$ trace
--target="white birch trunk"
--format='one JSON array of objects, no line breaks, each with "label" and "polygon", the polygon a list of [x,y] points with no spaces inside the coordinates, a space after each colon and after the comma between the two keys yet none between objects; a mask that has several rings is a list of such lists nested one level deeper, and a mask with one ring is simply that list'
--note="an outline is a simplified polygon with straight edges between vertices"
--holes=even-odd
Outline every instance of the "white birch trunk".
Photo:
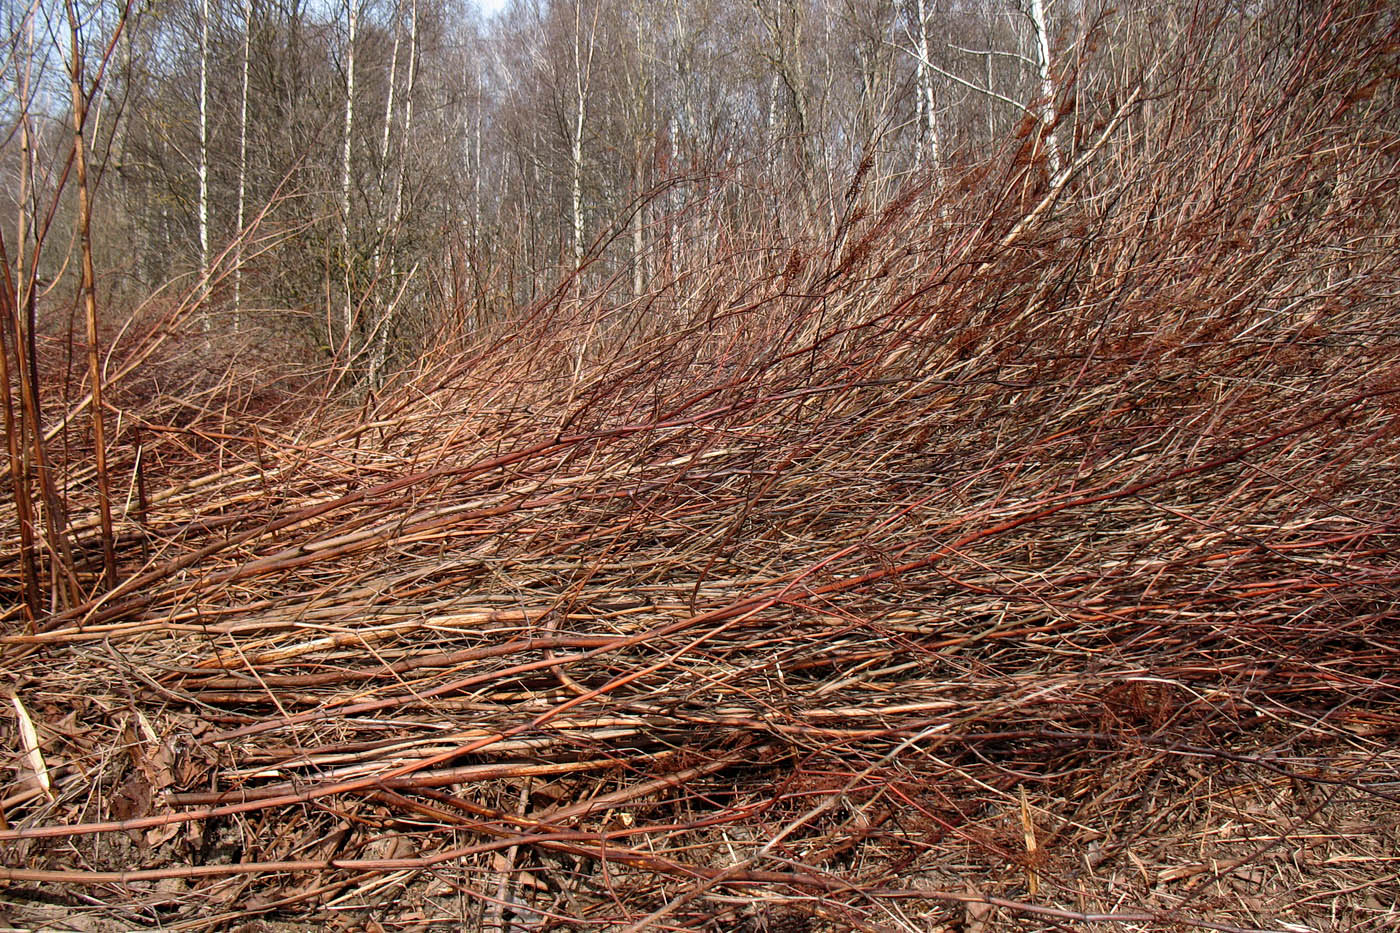
[{"label": "white birch trunk", "polygon": [[[401,5],[396,2],[394,12],[394,36],[379,151],[379,186],[384,197],[392,204],[393,198],[388,159],[394,110],[398,62],[401,44],[400,20],[401,16]],[[374,327],[370,360],[370,385],[377,385],[380,371],[385,355],[385,337],[381,327]],[[381,220],[371,259],[371,266],[377,280],[381,269],[383,250],[388,247],[388,240],[394,229],[393,219]],[[380,213],[381,218],[385,218],[387,213]],[[390,249],[391,258],[394,252]]]},{"label": "white birch trunk", "polygon": [[251,0],[243,0],[244,38],[241,65],[238,174],[237,186],[236,227],[237,244],[234,273],[234,332],[241,330],[242,306],[242,271],[246,198],[249,67],[252,20],[251,15]]},{"label": "white birch trunk", "polygon": [[[631,221],[632,249],[633,257],[632,280],[632,293],[634,298],[639,298],[642,294],[646,280],[644,244],[644,221],[645,203],[636,203]],[[634,170],[636,197],[640,199],[643,180],[643,153],[640,141],[637,142]]]},{"label": "white birch trunk", "polygon": [[586,58],[582,45],[582,0],[574,0],[575,23],[574,52],[576,103],[571,139],[571,163],[572,173],[571,184],[573,257],[576,268],[582,264],[584,249],[584,226],[582,194],[583,142],[586,114],[586,101],[591,75],[591,65],[596,35],[596,20],[590,32]]},{"label": "white birch trunk", "polygon": [[351,279],[349,237],[352,135],[354,115],[355,55],[358,19],[357,0],[347,0],[347,63],[341,179],[341,239],[344,254],[342,258],[344,273],[345,298],[343,324],[347,350],[354,349],[349,346],[353,325],[353,302],[351,294]]},{"label": "white birch trunk", "polygon": [[[411,142],[414,96],[417,74],[418,1],[413,0],[411,7],[411,17],[407,84],[404,96],[404,119],[401,149],[390,218],[389,234],[396,239],[402,215],[403,192],[406,178],[407,161],[412,150]],[[378,384],[383,365],[387,357],[387,345],[392,318],[399,298],[396,294],[387,307],[384,318],[377,324],[371,358],[371,384]],[[391,247],[390,253],[389,284],[394,288],[397,272],[397,252]]]},{"label": "white birch trunk", "polygon": [[[986,96],[986,122],[988,141],[989,146],[995,143],[993,100],[993,94],[989,92]],[[985,87],[990,92],[994,92],[993,84],[992,53],[988,51],[985,57],[985,72],[986,76]]]},{"label": "white birch trunk", "polygon": [[[926,70],[926,64],[921,56],[920,48],[915,48],[916,66],[915,121],[914,129],[915,139],[913,150],[914,168],[921,168],[925,157],[925,150],[921,138],[925,121],[925,97],[923,93],[924,77]],[[893,0],[897,19],[902,5],[901,0]]]},{"label": "white birch trunk", "polygon": [[1061,157],[1054,127],[1056,117],[1055,104],[1056,93],[1051,67],[1051,53],[1043,0],[1030,0],[1030,15],[1033,31],[1042,102],[1040,110],[1047,164],[1052,181],[1059,174],[1061,167]]},{"label": "white birch trunk", "polygon": [[395,94],[398,58],[400,49],[401,37],[399,26],[399,8],[396,3],[394,30],[394,38],[391,56],[391,63],[380,150],[380,160],[381,170],[387,174],[388,168],[388,155]]},{"label": "white birch trunk", "polygon": [[585,104],[580,81],[574,126],[571,142],[571,164],[572,242],[574,263],[576,267],[582,265],[583,251],[582,171],[582,138],[585,120]]},{"label": "white birch trunk", "polygon": [[[596,11],[590,30],[586,57],[583,50],[582,23],[582,0],[574,0],[575,22],[574,51],[576,104],[571,137],[572,178],[571,183],[573,260],[575,269],[574,294],[576,299],[581,299],[583,284],[581,270],[584,253],[584,225],[582,187],[583,153],[583,137],[586,115],[586,100],[591,78],[591,67],[597,31]],[[575,387],[581,379],[586,356],[597,322],[596,315],[590,322],[582,340],[578,346],[574,372]]]},{"label": "white birch trunk", "polygon": [[[924,124],[922,128],[925,135],[929,160],[936,169],[941,159],[941,148],[936,116],[935,96],[932,78],[925,0],[917,0],[918,34],[918,60],[917,71],[921,102],[921,108]],[[916,162],[922,162],[923,148],[921,145],[916,154]]]},{"label": "white birch trunk", "polygon": [[[571,147],[572,163],[572,225],[573,257],[575,270],[574,291],[576,297],[581,297],[582,290],[583,228],[582,197],[581,185],[582,179],[582,137],[585,115],[582,75],[579,73],[576,117]],[[576,385],[581,378],[583,366],[588,346],[592,336],[592,322],[579,347],[575,364],[574,381]]]},{"label": "white birch trunk", "polygon": [[645,180],[645,143],[649,112],[647,102],[646,61],[650,57],[644,47],[643,18],[644,6],[639,3],[634,5],[631,12],[635,19],[634,37],[638,71],[634,93],[635,107],[633,178],[634,198],[638,198],[631,221],[632,255],[632,294],[635,299],[640,297],[646,282],[644,247],[644,216],[646,205],[641,199]]},{"label": "white birch trunk", "polygon": [[[201,0],[199,88],[199,112],[197,174],[198,178],[198,233],[200,253],[201,298],[207,298],[210,250],[208,180],[208,95],[209,5],[208,0]],[[203,309],[204,331],[209,329],[208,309]]]},{"label": "white birch trunk", "polygon": [[401,217],[407,162],[411,148],[411,139],[414,115],[414,97],[417,75],[418,1],[413,0],[411,7],[411,17],[407,85],[404,97],[404,122],[402,136],[402,143],[391,214],[391,228],[396,229]]},{"label": "white birch trunk", "polygon": [[477,99],[472,137],[473,151],[470,158],[473,175],[473,223],[471,241],[474,255],[479,249],[482,218],[482,135],[483,113],[484,74],[479,70],[477,81]]}]

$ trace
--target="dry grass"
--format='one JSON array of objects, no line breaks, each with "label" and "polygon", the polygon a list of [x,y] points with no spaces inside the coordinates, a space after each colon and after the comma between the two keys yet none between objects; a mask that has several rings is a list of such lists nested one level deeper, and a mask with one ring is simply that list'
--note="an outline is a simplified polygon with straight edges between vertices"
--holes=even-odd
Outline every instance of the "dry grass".
[{"label": "dry grass", "polygon": [[[979,193],[952,184],[867,207],[855,185],[838,239],[709,255],[632,307],[561,294],[428,362],[352,412],[321,405],[304,417],[256,417],[257,405],[144,410],[143,505],[118,510],[124,583],[1,639],[7,683],[38,732],[42,768],[15,727],[7,733],[16,778],[2,789],[9,914],[16,926],[64,916],[73,928],[265,929],[314,921],[352,928],[825,930],[1169,929],[1382,930],[1400,910],[1400,698],[1397,593],[1400,358],[1394,17],[1379,11],[1338,22],[1327,45],[1300,43],[1243,96],[1180,89],[1147,119],[1130,106],[1070,185],[1056,194],[1018,159],[982,172]],[[136,486],[133,450],[120,449],[114,472]],[[77,458],[66,479],[81,504],[87,475]],[[78,508],[75,530],[91,544],[96,523]]]}]

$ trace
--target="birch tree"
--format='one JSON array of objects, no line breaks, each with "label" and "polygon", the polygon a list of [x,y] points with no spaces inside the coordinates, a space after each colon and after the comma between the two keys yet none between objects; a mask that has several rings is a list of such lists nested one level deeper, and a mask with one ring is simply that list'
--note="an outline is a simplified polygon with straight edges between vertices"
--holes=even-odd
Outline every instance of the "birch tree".
[{"label": "birch tree", "polygon": [[399,24],[400,6],[396,2],[394,12],[394,33],[388,78],[388,84],[380,146],[380,161],[381,183],[385,181],[387,176],[391,130],[393,120],[398,63],[401,41],[401,32]]},{"label": "birch tree", "polygon": [[[209,0],[201,0],[200,17],[199,58],[198,143],[197,171],[198,181],[198,232],[200,252],[200,266],[201,294],[207,297],[210,251],[209,222],[209,189],[208,184],[209,162],[208,105],[209,38]],[[209,322],[206,309],[204,321],[207,332]]]},{"label": "birch tree", "polygon": [[1030,20],[1040,88],[1040,113],[1048,170],[1052,179],[1059,175],[1061,167],[1061,156],[1055,132],[1056,112],[1056,90],[1052,73],[1050,43],[1043,0],[1030,0],[1028,15]]},{"label": "birch tree", "polygon": [[[407,82],[404,97],[404,116],[399,159],[394,185],[387,229],[388,238],[396,238],[402,218],[404,188],[406,180],[413,128],[414,98],[417,80],[418,50],[418,0],[412,0],[408,55]],[[383,316],[376,324],[371,353],[370,376],[372,384],[378,382],[387,354],[389,331],[399,297],[397,292],[390,297]],[[390,246],[388,282],[393,289],[397,278],[397,250]],[[388,98],[391,108],[393,97],[392,66]],[[398,52],[398,37],[396,33],[394,53],[395,66]],[[388,136],[389,113],[386,113],[385,141]],[[384,149],[387,158],[387,145]]]},{"label": "birch tree", "polygon": [[752,6],[760,21],[768,42],[765,52],[774,73],[773,97],[780,85],[786,92],[793,124],[793,133],[799,147],[799,166],[805,182],[810,180],[809,134],[811,127],[811,110],[808,94],[803,49],[803,12],[795,0],[752,0]]},{"label": "birch tree", "polygon": [[[390,216],[390,229],[396,231],[402,216],[404,190],[407,172],[409,155],[413,149],[411,144],[414,116],[414,102],[418,71],[418,29],[419,25],[418,0],[411,1],[407,83],[404,98],[404,118],[399,162],[397,170]],[[391,264],[394,259],[391,255]]]},{"label": "birch tree", "polygon": [[916,10],[917,20],[917,77],[919,88],[919,110],[922,116],[922,129],[926,142],[915,147],[915,164],[922,164],[926,148],[930,162],[936,168],[941,160],[941,151],[936,112],[936,104],[931,67],[931,61],[928,34],[928,19],[925,0],[917,0]]},{"label": "birch tree", "polygon": [[624,191],[629,192],[634,202],[625,209],[630,211],[631,295],[641,297],[648,277],[645,241],[647,205],[644,194],[648,181],[648,156],[656,150],[655,107],[657,72],[662,67],[656,46],[658,29],[665,28],[666,11],[653,18],[648,16],[649,4],[641,0],[633,0],[621,9],[620,32],[625,32],[628,39],[618,96],[623,122],[622,130],[630,141],[630,164]]},{"label": "birch tree", "polygon": [[234,330],[240,329],[242,316],[243,232],[245,220],[247,185],[248,102],[251,35],[253,29],[251,0],[242,0],[243,34],[241,65],[236,213],[236,230],[237,242],[234,272]]},{"label": "birch tree", "polygon": [[343,252],[344,287],[345,295],[343,327],[346,349],[350,351],[354,320],[351,268],[350,227],[351,199],[351,159],[353,139],[355,87],[355,55],[358,20],[358,0],[346,0],[347,26],[345,97],[341,175],[340,233]]},{"label": "birch tree", "polygon": [[571,139],[571,207],[573,260],[576,268],[582,265],[584,249],[584,225],[582,187],[583,165],[583,144],[588,90],[591,80],[597,28],[597,8],[593,12],[593,21],[589,31],[586,51],[583,46],[582,0],[574,0],[573,58],[576,100]]}]

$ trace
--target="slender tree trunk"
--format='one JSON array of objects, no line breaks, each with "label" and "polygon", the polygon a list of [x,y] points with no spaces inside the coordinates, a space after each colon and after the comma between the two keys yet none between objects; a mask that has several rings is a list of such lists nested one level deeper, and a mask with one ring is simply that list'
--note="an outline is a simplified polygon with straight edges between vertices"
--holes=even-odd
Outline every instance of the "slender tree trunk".
[{"label": "slender tree trunk", "polygon": [[[674,85],[668,104],[671,113],[667,127],[663,154],[668,194],[658,204],[664,222],[663,249],[653,251],[653,270],[671,275],[678,266],[680,243],[682,238],[680,205],[689,197],[692,189],[687,185],[675,181],[678,165],[695,157],[696,122],[692,50],[694,42],[692,25],[687,16],[689,5],[681,0],[671,0],[671,18],[673,29],[671,42]],[[770,119],[776,106],[776,82],[769,103],[768,112]],[[764,144],[772,143],[772,134],[767,132],[763,140]]]},{"label": "slender tree trunk", "polygon": [[[993,146],[995,142],[993,102],[993,92],[985,95],[986,109],[986,122],[989,147]],[[985,59],[986,89],[990,92],[996,91],[993,87],[992,54],[990,50],[986,54]]]},{"label": "slender tree trunk", "polygon": [[[3,319],[0,323],[0,388],[3,392],[4,419],[10,467],[11,482],[20,534],[20,556],[24,604],[28,613],[27,625],[32,630],[42,607],[38,584],[38,568],[34,548],[35,534],[33,505],[30,496],[30,466],[21,433],[25,426],[14,410],[9,367],[9,350],[4,338],[10,335],[14,345],[14,359],[22,378],[24,368],[18,294],[15,282],[25,282],[25,244],[28,204],[28,186],[31,157],[28,132],[28,87],[29,69],[27,64],[20,72],[18,107],[20,154],[20,175],[16,201],[18,235],[15,278],[10,280],[10,262],[0,234],[0,260],[4,270]],[[27,11],[21,28],[28,36],[28,63],[33,61],[33,40],[32,11]]]},{"label": "slender tree trunk", "polygon": [[389,147],[395,99],[395,90],[401,39],[399,24],[400,11],[399,4],[395,3],[394,34],[383,125],[381,139],[380,154],[381,178],[387,181]]},{"label": "slender tree trunk", "polygon": [[767,141],[771,143],[775,131],[777,116],[777,106],[779,78],[775,72],[770,78],[764,117],[764,128],[767,134]]},{"label": "slender tree trunk", "polygon": [[[640,202],[635,205],[631,221],[632,252],[633,256],[632,273],[632,293],[634,298],[641,297],[645,285],[646,277],[645,262],[644,223],[645,203]],[[634,156],[634,187],[636,198],[641,197],[644,180],[644,153],[641,140],[637,139]]]},{"label": "slender tree trunk", "polygon": [[[574,270],[574,292],[577,299],[582,296],[583,226],[582,199],[581,183],[582,179],[582,136],[585,112],[582,84],[580,79],[575,125],[572,141],[572,235]],[[588,346],[592,336],[592,321],[578,349],[574,377],[576,384],[580,380]]]},{"label": "slender tree trunk", "polygon": [[[34,299],[34,277],[32,271],[23,281],[24,316],[17,307],[10,309],[13,314],[12,328],[17,348],[23,346],[23,358],[17,358],[21,399],[21,418],[29,433],[29,450],[32,454],[32,469],[37,477],[45,513],[44,531],[54,602],[60,606],[73,606],[82,600],[82,593],[77,581],[64,504],[58,494],[45,444],[41,404],[39,400],[37,355],[34,337],[36,326]],[[6,258],[0,249],[0,262],[8,266]]]},{"label": "slender tree trunk", "polygon": [[791,139],[800,195],[808,218],[815,219],[822,200],[815,191],[816,155],[813,148],[811,110],[806,84],[806,68],[804,63],[803,20],[805,5],[792,0],[779,0],[773,3],[750,0],[766,34],[770,46],[768,54],[777,81],[781,83],[788,99],[791,124]]},{"label": "slender tree trunk", "polygon": [[[198,232],[200,252],[201,297],[207,299],[210,252],[208,174],[208,64],[209,42],[209,0],[201,0],[199,60],[198,145],[197,171],[198,181]],[[202,310],[206,333],[209,328],[208,308]]]},{"label": "slender tree trunk", "polygon": [[[923,130],[925,123],[925,97],[923,93],[924,79],[926,68],[925,62],[920,57],[916,64],[916,78],[915,111],[913,158],[915,169],[922,168],[925,156],[925,151],[922,138]],[[892,0],[897,12],[903,5],[900,0]],[[921,52],[916,38],[915,43],[915,55],[920,56]],[[906,35],[910,34],[906,28]]]},{"label": "slender tree trunk", "polygon": [[471,243],[474,256],[479,253],[482,219],[482,158],[483,90],[484,76],[478,71],[477,82],[477,98],[472,139],[473,152],[470,158],[473,181],[473,223]]},{"label": "slender tree trunk", "polygon": [[[16,321],[19,322],[18,309],[30,306],[31,285],[26,273],[26,255],[29,232],[28,223],[31,209],[29,203],[34,166],[29,109],[31,72],[35,56],[33,8],[25,12],[24,28],[27,44],[25,63],[20,73],[18,107],[18,129],[20,149],[20,172],[18,181],[17,202],[18,206],[15,269],[16,282],[20,290],[16,294]],[[16,344],[16,360],[23,371],[22,349]],[[17,341],[23,338],[23,333],[16,333]]]},{"label": "slender tree trunk", "polygon": [[[42,601],[38,585],[38,570],[34,548],[34,521],[27,462],[22,451],[22,423],[17,420],[12,401],[12,385],[9,367],[9,346],[6,338],[13,337],[16,361],[21,359],[18,330],[10,325],[18,321],[15,283],[10,279],[8,257],[0,244],[0,259],[4,264],[5,281],[3,285],[3,319],[0,323],[0,390],[3,394],[3,415],[12,491],[20,537],[21,588],[27,629],[32,632],[42,611]],[[20,200],[20,212],[24,211],[24,203]]]},{"label": "slender tree trunk", "polygon": [[[932,77],[926,7],[925,0],[917,0],[918,34],[917,39],[919,44],[917,71],[921,100],[921,108],[924,124],[922,129],[926,137],[927,153],[931,164],[936,170],[941,160],[941,148],[936,116],[936,103]],[[923,147],[919,146],[915,162],[921,162],[923,157]]]},{"label": "slender tree trunk", "polygon": [[[526,266],[530,281],[530,300],[535,298],[539,285],[542,249],[539,241],[541,234],[537,201],[543,188],[540,159],[530,157],[522,172],[530,178],[520,195],[524,209],[521,213],[521,223],[526,237],[528,260]],[[541,152],[541,134],[537,126],[532,124],[530,153]]]},{"label": "slender tree trunk", "polygon": [[[574,0],[575,25],[574,53],[576,103],[571,138],[571,164],[572,239],[574,270],[574,294],[576,299],[581,299],[583,284],[582,268],[584,252],[584,221],[582,192],[583,146],[586,112],[586,101],[591,79],[591,68],[597,32],[597,6],[590,27],[586,55],[583,46],[582,0]],[[575,387],[581,379],[588,348],[592,341],[597,320],[595,315],[590,321],[577,350],[574,373]]]},{"label": "slender tree trunk", "polygon": [[94,269],[92,256],[90,192],[84,135],[87,111],[83,83],[83,66],[77,14],[72,0],[65,0],[70,29],[72,61],[70,69],[73,122],[73,152],[78,194],[78,220],[81,248],[82,290],[87,325],[89,376],[91,385],[95,465],[105,573],[102,589],[117,585],[117,574],[105,439],[104,410]]},{"label": "slender tree trunk", "polygon": [[1051,66],[1051,53],[1043,0],[1030,0],[1030,15],[1033,31],[1042,102],[1040,110],[1047,164],[1052,180],[1060,173],[1061,157],[1054,127],[1056,119],[1056,93]]},{"label": "slender tree trunk", "polygon": [[825,193],[823,198],[827,211],[827,231],[834,235],[839,226],[836,169],[834,164],[832,147],[823,143],[822,138],[826,127],[830,126],[829,111],[833,88],[835,84],[835,68],[831,52],[833,43],[830,7],[823,6],[819,9],[822,20],[823,39],[821,44],[823,63],[823,87],[817,103],[819,111],[814,118],[818,125],[813,135],[817,140],[825,178]]},{"label": "slender tree trunk", "polygon": [[[404,98],[404,120],[401,151],[397,172],[391,214],[391,228],[396,232],[402,214],[403,196],[407,170],[407,162],[412,150],[411,141],[414,117],[414,98],[417,78],[418,40],[418,0],[412,0],[407,85]],[[391,257],[391,263],[395,260]]]},{"label": "slender tree trunk", "polygon": [[[16,265],[19,287],[16,293],[19,306],[12,309],[21,397],[21,420],[30,433],[28,453],[32,453],[32,462],[27,465],[37,477],[45,515],[43,526],[54,607],[77,605],[83,595],[77,579],[67,520],[65,504],[58,494],[46,448],[39,388],[36,292],[39,233],[29,233],[31,221],[35,230],[44,229],[38,223],[37,206],[32,200],[36,190],[34,154],[34,138],[29,111],[30,106],[31,70],[35,55],[33,10],[26,20],[28,54],[20,86],[21,182]],[[26,272],[26,253],[30,239],[35,241],[34,251]],[[0,249],[0,264],[7,261]]]},{"label": "slender tree trunk", "polygon": [[572,216],[572,247],[575,267],[581,266],[583,255],[582,166],[582,139],[585,117],[585,104],[580,85],[580,91],[577,100],[575,123],[571,141],[571,194]]},{"label": "slender tree trunk", "polygon": [[376,326],[374,343],[371,355],[371,384],[377,384],[387,355],[389,332],[398,298],[395,283],[397,275],[397,251],[393,243],[397,238],[402,215],[403,195],[407,171],[407,162],[412,151],[411,137],[413,126],[414,98],[417,76],[418,0],[412,0],[407,83],[404,96],[404,120],[399,160],[389,221],[389,283],[394,295],[385,311],[385,316]]},{"label": "slender tree trunk", "polygon": [[571,158],[572,246],[575,267],[581,266],[584,252],[584,226],[582,192],[583,142],[586,113],[586,99],[591,77],[591,69],[596,33],[596,19],[590,31],[586,55],[583,48],[582,25],[582,0],[574,0],[575,20],[574,53],[576,102],[571,139]]},{"label": "slender tree trunk", "polygon": [[[389,154],[396,90],[397,72],[401,43],[401,4],[396,2],[394,9],[394,35],[379,152],[379,181],[381,192],[389,203],[393,203],[393,185],[390,181]],[[391,270],[388,280],[392,283],[393,250],[388,241],[396,232],[396,221],[385,208],[381,214],[382,218],[372,256],[371,266],[378,280],[385,250],[389,251]],[[370,358],[370,385],[377,386],[385,350],[385,331],[388,321],[384,319],[372,329],[372,342]]]},{"label": "slender tree trunk", "polygon": [[355,49],[357,36],[358,16],[357,0],[347,0],[347,60],[341,177],[341,239],[343,252],[342,261],[345,294],[344,298],[343,323],[346,353],[352,352],[353,310],[350,237],[352,131],[354,119],[355,63]]},{"label": "slender tree trunk", "polygon": [[646,143],[652,135],[651,109],[648,105],[649,82],[647,76],[647,62],[656,58],[644,45],[644,4],[639,2],[633,5],[630,11],[635,20],[634,37],[637,71],[631,96],[634,108],[633,123],[633,152],[632,179],[633,195],[636,200],[631,218],[632,260],[632,297],[641,297],[647,279],[644,236],[646,203],[640,200],[646,183],[645,170]]},{"label": "slender tree trunk", "polygon": [[[21,393],[21,412],[17,418],[11,399],[11,380],[8,363],[8,353],[0,333],[0,380],[4,393],[4,413],[13,493],[20,532],[21,560],[25,600],[30,616],[28,621],[31,629],[42,610],[42,601],[38,585],[39,575],[35,550],[35,516],[30,483],[31,464],[22,431],[31,426],[22,415],[28,381],[25,377],[24,332],[20,310],[29,291],[25,270],[29,191],[32,157],[29,130],[29,81],[34,52],[33,9],[26,11],[21,29],[26,35],[28,49],[23,68],[19,71],[18,106],[20,161],[17,196],[17,233],[14,281],[6,281],[4,327],[10,331],[14,346],[14,356]],[[7,280],[9,275],[9,258],[0,239],[0,258]],[[42,435],[36,431],[37,442],[42,446]]]},{"label": "slender tree trunk", "polygon": [[246,197],[248,112],[250,52],[252,21],[251,0],[242,0],[244,31],[241,67],[238,172],[236,215],[236,228],[237,244],[234,273],[234,331],[241,330],[242,317],[243,229],[245,221]]}]

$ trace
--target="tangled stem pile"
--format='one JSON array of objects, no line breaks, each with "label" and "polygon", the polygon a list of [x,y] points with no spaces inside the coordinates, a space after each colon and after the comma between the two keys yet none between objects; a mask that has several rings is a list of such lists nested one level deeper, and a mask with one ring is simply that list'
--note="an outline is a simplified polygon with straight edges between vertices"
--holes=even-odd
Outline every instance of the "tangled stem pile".
[{"label": "tangled stem pile", "polygon": [[[571,287],[430,360],[358,408],[290,420],[146,410],[142,506],[119,513],[122,584],[3,639],[5,676],[38,731],[48,790],[23,766],[5,789],[3,849],[14,900],[175,929],[342,912],[354,923],[458,923],[470,928],[936,929],[946,923],[1170,925],[1382,924],[1394,901],[1393,849],[1400,804],[1400,487],[1400,149],[1395,18],[1381,7],[1320,23],[1317,39],[1277,53],[1242,90],[1176,81],[1116,98],[1086,130],[1071,177],[1050,185],[1024,157],[877,200],[855,179],[834,232],[754,245],[718,235],[710,254],[630,303]],[[117,450],[113,470],[134,477],[134,450]],[[88,474],[69,465],[76,503]]]}]

